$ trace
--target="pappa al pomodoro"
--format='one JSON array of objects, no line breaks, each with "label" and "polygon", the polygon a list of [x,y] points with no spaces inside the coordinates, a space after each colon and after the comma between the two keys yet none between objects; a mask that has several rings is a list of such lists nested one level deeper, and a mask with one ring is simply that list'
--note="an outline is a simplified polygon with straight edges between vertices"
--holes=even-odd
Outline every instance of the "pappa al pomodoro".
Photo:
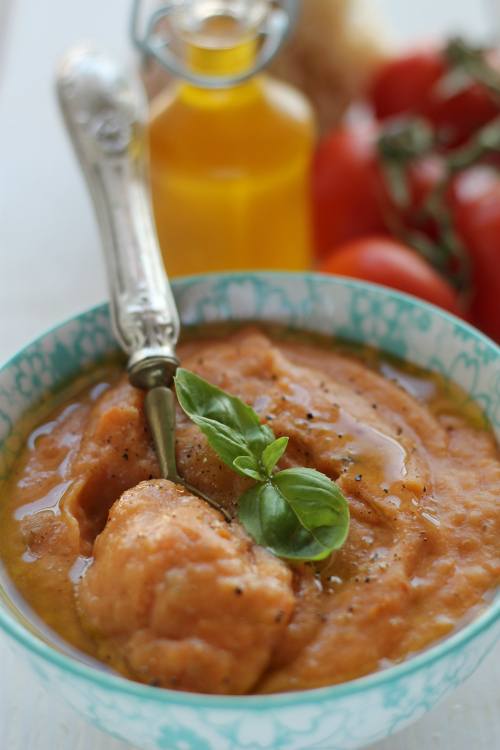
[{"label": "pappa al pomodoro", "polygon": [[381,357],[363,355],[336,345],[322,346],[267,335],[251,327],[226,337],[188,341],[177,349],[183,366],[250,405],[277,436],[290,438],[278,468],[313,467],[335,482],[349,504],[350,522],[346,543],[319,562],[287,562],[256,543],[238,521],[238,499],[255,483],[222,463],[202,432],[178,407],[176,447],[179,472],[187,482],[214,498],[235,517],[229,525],[214,508],[161,477],[143,407],[144,392],[133,389],[119,372],[62,405],[26,446],[1,494],[0,555],[15,586],[34,611],[67,642],[130,678],[160,687],[215,694],[271,693],[312,688],[354,679],[403,659],[453,631],[484,606],[500,575],[498,494],[500,490],[500,453],[493,434],[475,411],[466,413],[438,377],[410,372]]}]

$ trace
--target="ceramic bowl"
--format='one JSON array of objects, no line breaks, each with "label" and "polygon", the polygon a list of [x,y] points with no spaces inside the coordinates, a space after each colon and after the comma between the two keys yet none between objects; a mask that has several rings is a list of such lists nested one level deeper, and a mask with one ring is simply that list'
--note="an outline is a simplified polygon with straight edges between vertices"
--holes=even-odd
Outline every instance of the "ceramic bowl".
[{"label": "ceramic bowl", "polygon": [[[29,663],[49,692],[74,708],[80,715],[104,731],[147,750],[354,750],[386,737],[417,719],[469,676],[493,646],[500,634],[500,599],[496,599],[481,616],[459,632],[421,654],[391,668],[345,684],[307,691],[263,696],[221,697],[161,690],[104,673],[63,654],[26,627],[10,606],[5,592],[0,597],[0,625],[18,656]],[[174,292],[183,325],[232,320],[268,320],[291,328],[329,334],[375,346],[442,375],[461,386],[484,409],[500,439],[500,349],[482,334],[450,315],[410,297],[377,286],[313,274],[245,273],[190,278],[174,282]],[[116,349],[106,305],[75,317],[34,342],[0,370],[0,476],[6,473],[24,441],[22,418],[70,378],[85,371],[90,379],[92,365]]]}]

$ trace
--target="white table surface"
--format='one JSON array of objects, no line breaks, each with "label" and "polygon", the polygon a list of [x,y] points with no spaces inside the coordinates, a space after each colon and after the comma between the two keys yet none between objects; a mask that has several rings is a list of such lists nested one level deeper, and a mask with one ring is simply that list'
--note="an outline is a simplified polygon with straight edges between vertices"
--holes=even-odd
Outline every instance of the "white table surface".
[{"label": "white table surface", "polygon": [[[127,64],[133,59],[126,35],[130,0],[0,0],[0,363],[52,325],[106,299],[106,283],[97,232],[87,193],[60,121],[53,91],[53,73],[60,54],[75,41],[95,39]],[[49,696],[12,656],[0,635],[0,750],[125,750],[128,746],[99,732]],[[497,750],[500,746],[500,644],[487,658],[470,680],[412,727],[375,746],[371,750]],[[398,37],[406,41],[428,31],[465,31],[479,38],[492,28],[495,12],[500,19],[500,0],[379,0],[388,10]]]}]

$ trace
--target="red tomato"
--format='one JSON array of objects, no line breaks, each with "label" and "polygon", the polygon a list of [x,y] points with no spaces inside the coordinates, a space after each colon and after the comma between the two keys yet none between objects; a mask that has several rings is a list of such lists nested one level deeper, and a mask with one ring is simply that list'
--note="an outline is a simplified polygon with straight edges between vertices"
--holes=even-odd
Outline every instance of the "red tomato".
[{"label": "red tomato", "polygon": [[376,126],[360,129],[338,128],[318,147],[313,167],[313,208],[316,250],[320,257],[333,248],[349,240],[370,233],[382,233],[386,230],[378,199],[378,182],[375,151]]},{"label": "red tomato", "polygon": [[437,234],[435,222],[429,219],[422,221],[421,212],[429,195],[444,175],[444,167],[442,158],[435,153],[415,161],[407,168],[406,172],[410,196],[409,206],[403,209],[395,207],[391,199],[379,168],[381,191],[381,201],[384,200],[386,216],[398,216],[400,225],[408,230],[413,229],[423,232],[432,239],[436,239]]},{"label": "red tomato", "polygon": [[472,271],[473,293],[471,304],[471,321],[481,330],[500,344],[500,180],[488,175],[480,168],[461,175],[456,182],[454,189],[455,226],[470,252],[473,267]]},{"label": "red tomato", "polygon": [[458,294],[450,284],[444,279],[413,249],[395,240],[381,236],[369,236],[349,243],[334,251],[323,261],[319,270],[373,282],[413,295],[441,307],[446,310],[457,315],[463,316],[463,310],[458,299]]},{"label": "red tomato", "polygon": [[444,74],[446,69],[443,58],[436,49],[428,49],[416,50],[407,55],[402,56],[389,61],[379,69],[372,82],[369,93],[374,106],[377,118],[382,119],[406,113],[421,113],[429,105],[429,93]]},{"label": "red tomato", "polygon": [[[361,129],[338,128],[318,148],[313,168],[313,209],[316,252],[320,258],[335,248],[351,240],[370,234],[389,234],[386,219],[394,210],[381,170],[376,151],[377,125],[373,123]],[[408,170],[409,185],[411,194],[410,209],[403,211],[402,220],[408,226],[413,226],[416,213],[442,174],[442,164],[439,157],[433,156],[416,161]],[[433,228],[424,227],[431,235]]]},{"label": "red tomato", "polygon": [[498,115],[498,109],[492,101],[485,87],[479,83],[473,83],[455,95],[447,97],[444,91],[440,89],[440,83],[448,70],[447,63],[443,53],[437,49],[425,48],[393,60],[382,67],[373,80],[369,94],[374,106],[377,118],[382,120],[396,115],[409,114],[420,115],[430,120],[436,127],[443,142],[450,147],[458,146],[465,141],[479,128]]},{"label": "red tomato", "polygon": [[412,162],[408,170],[411,194],[411,208],[407,215],[408,219],[411,212],[417,211],[422,208],[431,191],[443,176],[444,172],[443,160],[437,154],[433,154]]}]

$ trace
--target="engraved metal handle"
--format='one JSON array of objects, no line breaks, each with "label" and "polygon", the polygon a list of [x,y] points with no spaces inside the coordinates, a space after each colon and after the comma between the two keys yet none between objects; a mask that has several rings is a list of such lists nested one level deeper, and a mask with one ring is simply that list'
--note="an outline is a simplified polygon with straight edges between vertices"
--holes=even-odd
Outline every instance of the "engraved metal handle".
[{"label": "engraved metal handle", "polygon": [[161,257],[151,207],[146,172],[145,122],[147,109],[146,100],[138,86],[131,86],[120,67],[110,58],[91,45],[81,45],[72,49],[61,63],[57,78],[57,89],[62,113],[89,185],[100,227],[107,267],[113,325],[120,344],[129,356],[129,376],[133,385],[143,388],[170,385],[178,363],[175,352],[179,331],[179,319]]},{"label": "engraved metal handle", "polygon": [[128,367],[130,381],[133,386],[149,390],[145,400],[146,412],[163,477],[183,486],[221,512],[227,522],[231,522],[231,516],[216,501],[185,482],[178,474],[175,453],[175,401],[173,392],[169,388],[179,363],[175,354],[180,325],[177,311],[162,261],[155,230],[146,178],[144,125],[146,108],[145,99],[136,88],[129,85],[120,67],[111,59],[92,46],[83,45],[73,49],[61,64],[57,79],[58,94],[65,121],[89,185],[100,227],[107,265],[114,327],[121,346],[130,356]]}]

